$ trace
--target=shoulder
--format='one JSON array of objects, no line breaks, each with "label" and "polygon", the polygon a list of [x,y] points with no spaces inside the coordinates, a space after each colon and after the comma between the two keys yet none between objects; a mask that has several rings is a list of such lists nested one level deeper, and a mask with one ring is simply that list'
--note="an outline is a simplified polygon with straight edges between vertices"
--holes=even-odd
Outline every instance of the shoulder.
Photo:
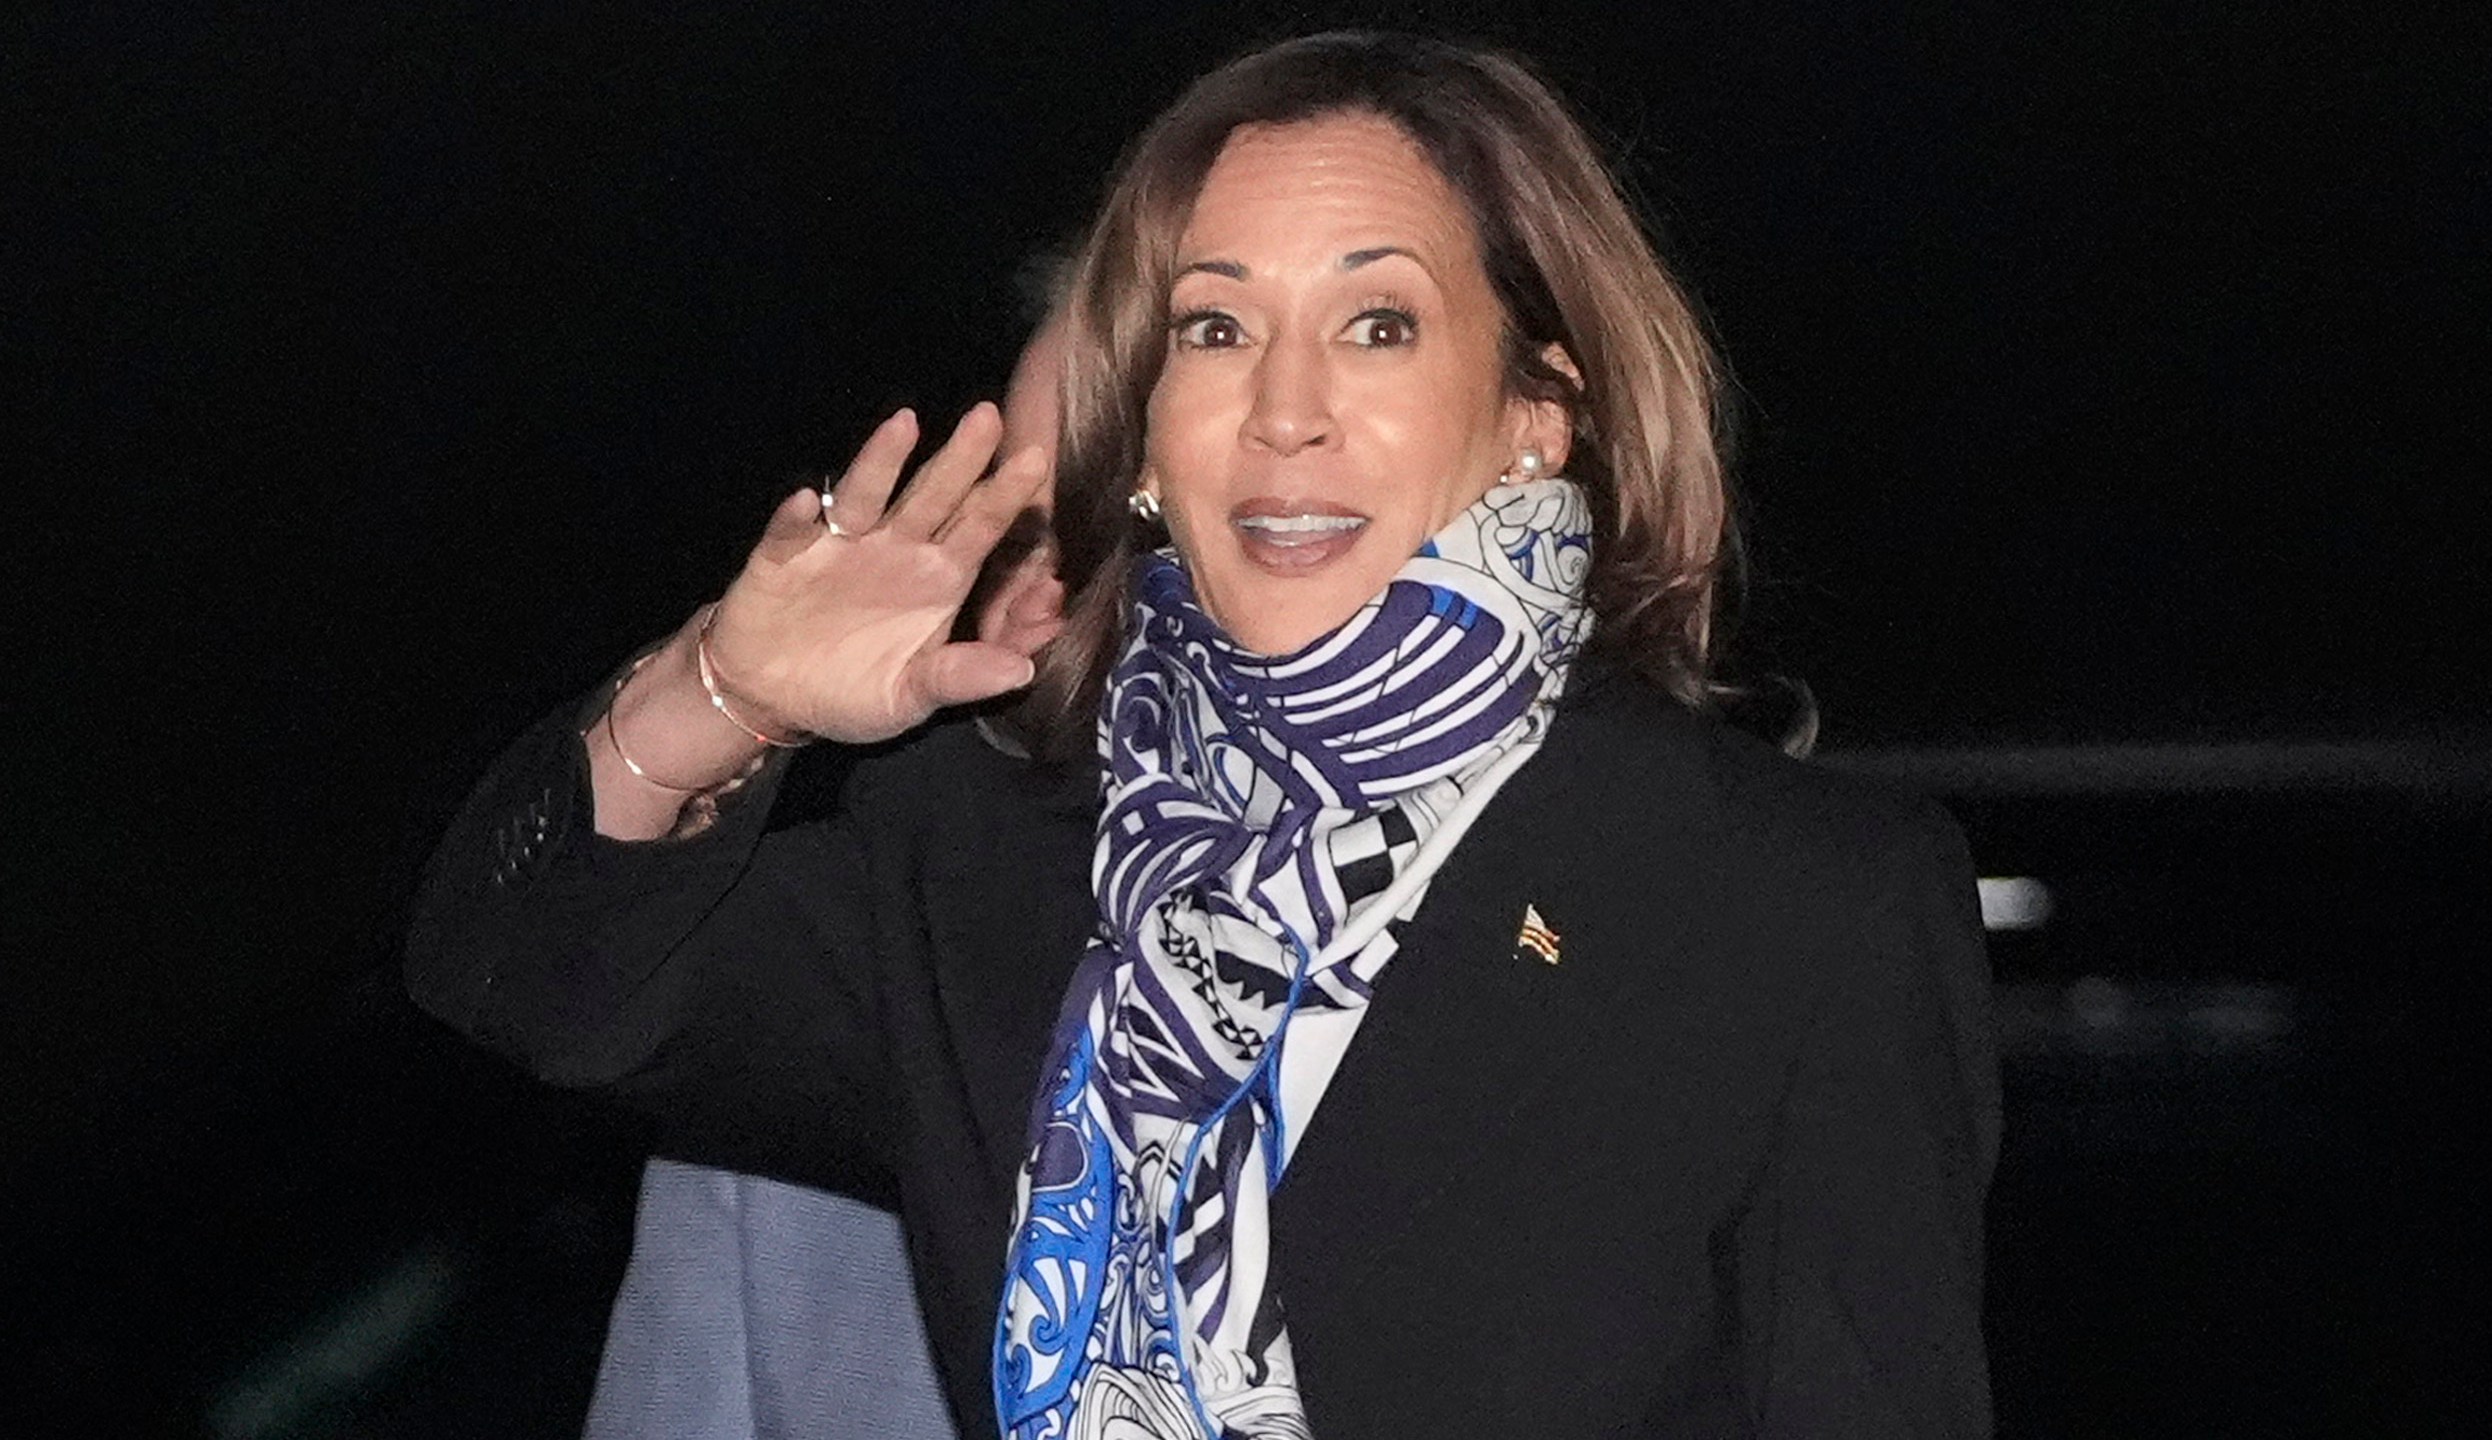
[{"label": "shoulder", "polygon": [[1749,734],[1630,679],[1598,674],[1583,695],[1569,697],[1544,756],[1559,790],[1606,834],[1645,836],[1658,829],[1689,833],[1721,863],[1827,880],[1848,874],[1868,883],[1934,862],[1949,863],[1964,848],[1957,824],[1937,802],[1907,789],[1785,754]]},{"label": "shoulder", "polygon": [[841,809],[870,823],[880,835],[938,849],[961,848],[969,842],[1029,844],[1060,831],[1086,836],[1096,804],[1096,777],[1073,774],[1031,760],[995,740],[974,717],[952,715],[882,745],[862,748],[853,758],[843,790]]},{"label": "shoulder", "polygon": [[892,740],[855,748],[848,753],[849,770],[847,784],[851,792],[880,796],[933,798],[938,796],[1026,786],[1039,767],[990,738],[976,717],[947,714]]},{"label": "shoulder", "polygon": [[1736,994],[1721,1012],[1779,1016],[1755,1033],[1758,1045],[1780,1051],[1824,1014],[1911,1015],[1914,1035],[1980,1031],[1989,977],[1971,861],[1959,827],[1941,806],[1924,796],[1817,762],[1801,760],[1641,686],[1621,685],[1586,696],[1563,713],[1544,753],[1555,762],[1534,803],[1547,817],[1537,836],[1563,853],[1554,863],[1583,905],[1619,943],[1642,943],[1656,961],[1708,993]]},{"label": "shoulder", "polygon": [[1676,964],[1717,968],[1764,1003],[1798,1014],[1824,1004],[1827,986],[1918,984],[1933,955],[1967,953],[1979,943],[1979,920],[1971,862],[1957,825],[1935,801],[1877,781],[1797,758],[1638,684],[1613,682],[1565,707],[1543,754],[1550,767],[1531,787],[1529,831],[1580,903],[1620,936],[1664,937]]}]

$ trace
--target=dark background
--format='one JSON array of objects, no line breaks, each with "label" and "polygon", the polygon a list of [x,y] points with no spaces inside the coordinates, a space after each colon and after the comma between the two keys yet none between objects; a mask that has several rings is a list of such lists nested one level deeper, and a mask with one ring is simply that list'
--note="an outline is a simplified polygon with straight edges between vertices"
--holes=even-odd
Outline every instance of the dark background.
[{"label": "dark background", "polygon": [[[771,501],[904,401],[943,417],[999,386],[1021,331],[1014,267],[1084,218],[1121,143],[1191,75],[1256,41],[1349,19],[1415,23],[1526,49],[1586,112],[1705,304],[1737,378],[1742,488],[1758,567],[1740,653],[1816,686],[1836,757],[1896,768],[1956,798],[1985,864],[2118,872],[2120,925],[2000,951],[2010,1000],[2051,1010],[2086,976],[2196,1015],[2206,986],[2258,984],[2297,1038],[2235,1074],[2185,1047],[2136,1062],[2026,1037],[1997,1221],[2001,1413],[2011,1434],[2363,1433],[2372,1420],[2427,1430],[2467,1348],[2435,1317],[2479,1244],[2437,1208],[2468,1126],[2433,1109],[2459,1052],[2485,883],[2484,381],[2492,173],[2481,6],[2275,4],[1197,5],[468,4],[43,6],[0,23],[13,166],[0,249],[13,470],[12,835],[0,1025],[0,1258],[13,1341],[0,1433],[224,1434],[563,1434],[575,1421],[637,1158],[629,1125],[520,1085],[405,1014],[391,970],[406,894],[449,809],[502,740],[719,588]],[[2078,781],[2000,780],[2015,754],[2080,757]]]}]

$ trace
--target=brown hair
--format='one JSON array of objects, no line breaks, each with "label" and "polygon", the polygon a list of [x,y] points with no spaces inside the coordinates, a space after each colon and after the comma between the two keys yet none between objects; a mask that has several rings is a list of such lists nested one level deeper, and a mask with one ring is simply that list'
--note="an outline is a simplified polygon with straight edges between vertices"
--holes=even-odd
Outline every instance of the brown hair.
[{"label": "brown hair", "polygon": [[[1406,35],[1343,31],[1287,41],[1246,55],[1201,78],[1130,147],[1073,266],[1054,526],[1069,601],[1066,630],[1044,653],[1024,717],[1041,731],[1041,750],[1060,759],[1088,752],[1103,680],[1122,648],[1131,560],[1151,539],[1126,508],[1143,460],[1145,406],[1162,368],[1177,245],[1206,174],[1236,128],[1371,113],[1404,130],[1467,205],[1490,283],[1504,310],[1508,385],[1514,394],[1566,406],[1574,438],[1567,473],[1586,489],[1598,524],[1587,594],[1596,618],[1593,644],[1691,707],[1710,703],[1709,659],[1718,581],[1731,551],[1731,515],[1716,439],[1717,366],[1691,303],[1665,269],[1584,129],[1527,66],[1502,54]],[[1579,385],[1542,358],[1554,342],[1582,373]]]}]

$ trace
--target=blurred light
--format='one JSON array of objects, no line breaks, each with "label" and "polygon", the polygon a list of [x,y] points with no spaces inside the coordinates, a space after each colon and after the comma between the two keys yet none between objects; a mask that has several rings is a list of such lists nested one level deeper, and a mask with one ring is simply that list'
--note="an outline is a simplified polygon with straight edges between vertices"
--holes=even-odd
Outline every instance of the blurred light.
[{"label": "blurred light", "polygon": [[[2071,979],[2003,979],[1994,990],[2003,1053],[2013,1062],[2082,1060],[2091,1065],[2137,1061],[2183,1062],[2196,1067],[2211,1059],[2234,1065],[2261,1064],[2311,1053],[2313,997],[2297,985],[2224,979],[2176,981],[2088,974]],[[2244,1071],[2201,1067],[2188,1072],[2201,1082]]]},{"label": "blurred light", "polygon": [[2186,1018],[2203,1039],[2220,1048],[2237,1048],[2281,1040],[2295,1029],[2293,997],[2287,990],[2273,985],[2236,984],[2207,987],[2195,995]]},{"label": "blurred light", "polygon": [[339,1401],[368,1390],[446,1316],[462,1282],[462,1268],[446,1244],[436,1241],[422,1244],[251,1365],[245,1373],[222,1388],[210,1403],[207,1429],[219,1440],[265,1440],[305,1434],[312,1418]]},{"label": "blurred light", "polygon": [[2053,895],[2045,883],[2034,877],[2017,876],[2013,877],[1985,877],[1978,880],[1980,910],[1985,929],[1992,932],[2037,930],[2047,923],[2054,909]]},{"label": "blurred light", "polygon": [[2094,1032],[2116,1032],[2128,1029],[2132,1016],[2133,998],[2129,987],[2108,978],[2088,975],[2070,984],[2065,995],[2067,1005],[2081,1029]]}]

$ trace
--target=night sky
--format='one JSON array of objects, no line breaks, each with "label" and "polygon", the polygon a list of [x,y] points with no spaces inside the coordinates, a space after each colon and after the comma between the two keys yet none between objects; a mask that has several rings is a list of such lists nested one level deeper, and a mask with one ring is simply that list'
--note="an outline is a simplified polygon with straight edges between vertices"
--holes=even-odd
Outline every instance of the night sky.
[{"label": "night sky", "polygon": [[5,188],[7,427],[22,483],[9,564],[23,639],[11,710],[18,819],[0,1053],[0,1149],[81,1164],[99,1141],[136,1174],[191,1076],[383,992],[413,873],[465,786],[504,739],[720,589],[775,496],[830,467],[897,403],[943,418],[999,388],[1022,328],[1014,267],[1083,220],[1121,143],[1191,75],[1257,41],[1344,20],[1414,21],[1531,53],[1592,121],[1707,311],[1737,380],[1738,472],[1757,571],[1739,639],[1748,670],[1799,673],[1817,689],[1833,746],[2481,734],[2492,666],[2481,620],[2492,145],[2483,7],[2325,4],[1192,5],[577,5],[441,0],[428,4],[66,6],[0,23],[19,178]]}]

